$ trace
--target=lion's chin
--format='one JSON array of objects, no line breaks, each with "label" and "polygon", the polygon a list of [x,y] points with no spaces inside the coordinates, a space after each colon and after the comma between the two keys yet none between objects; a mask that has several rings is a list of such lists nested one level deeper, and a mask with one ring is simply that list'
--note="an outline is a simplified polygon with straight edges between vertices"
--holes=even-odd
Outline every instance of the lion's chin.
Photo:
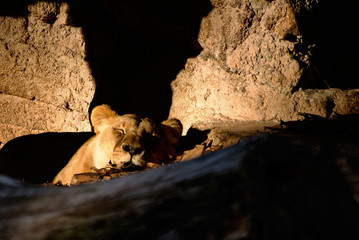
[{"label": "lion's chin", "polygon": [[144,167],[135,165],[136,164],[130,163],[125,163],[121,168],[122,171],[130,172],[133,171],[139,171],[144,170]]},{"label": "lion's chin", "polygon": [[108,162],[110,168],[117,169],[128,172],[133,171],[138,171],[143,170],[147,167],[144,166],[145,161],[141,159],[136,159],[129,157],[127,160],[126,158],[124,159],[128,161],[124,161],[123,158],[121,161],[111,160]]}]

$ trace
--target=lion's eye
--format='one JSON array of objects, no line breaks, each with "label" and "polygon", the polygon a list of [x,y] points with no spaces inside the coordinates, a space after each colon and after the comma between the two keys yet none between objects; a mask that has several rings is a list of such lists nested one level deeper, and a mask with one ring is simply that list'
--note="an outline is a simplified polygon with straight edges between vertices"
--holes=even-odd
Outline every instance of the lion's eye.
[{"label": "lion's eye", "polygon": [[115,133],[123,135],[124,134],[124,130],[120,128],[115,128],[113,129]]}]

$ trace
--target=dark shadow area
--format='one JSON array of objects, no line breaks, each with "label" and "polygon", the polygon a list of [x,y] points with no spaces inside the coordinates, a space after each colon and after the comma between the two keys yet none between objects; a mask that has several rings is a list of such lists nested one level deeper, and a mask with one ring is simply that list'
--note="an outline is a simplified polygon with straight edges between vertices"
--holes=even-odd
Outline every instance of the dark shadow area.
[{"label": "dark shadow area", "polygon": [[304,74],[297,88],[310,89],[320,89],[333,88],[350,89],[359,88],[359,81],[356,68],[359,64],[359,60],[357,56],[359,52],[359,47],[357,37],[359,34],[359,22],[354,5],[350,4],[337,4],[332,1],[321,1],[316,7],[310,11],[302,11],[297,17],[298,22],[305,46],[314,45],[311,49],[312,55],[311,63],[308,70]]},{"label": "dark shadow area", "polygon": [[[247,179],[247,187],[249,195],[248,209],[251,214],[251,229],[254,239],[295,239],[299,240],[320,239],[357,239],[359,232],[357,226],[359,222],[359,210],[357,202],[353,198],[352,193],[335,163],[339,155],[338,150],[338,142],[321,138],[319,146],[311,139],[304,141],[296,136],[287,137],[271,135],[268,142],[258,142],[255,149],[244,160],[242,164],[242,170]],[[318,152],[314,154],[306,145],[309,143],[317,145]]]},{"label": "dark shadow area", "polygon": [[358,138],[359,132],[359,115],[355,114],[349,115],[343,115],[335,114],[334,118],[330,119],[311,114],[301,114],[305,117],[303,120],[283,122],[279,125],[268,129],[272,130],[273,134],[277,134],[296,138],[298,140],[304,143],[313,153],[321,158],[333,159],[333,161],[342,158],[346,159],[348,166],[359,175],[359,142]]},{"label": "dark shadow area", "polygon": [[32,0],[27,1],[23,0],[2,0],[0,4],[0,16],[5,16],[22,17],[26,16],[28,13],[28,5],[31,4],[32,4],[36,1]]},{"label": "dark shadow area", "polygon": [[283,133],[297,134],[306,135],[342,135],[348,137],[353,136],[356,140],[359,133],[359,114],[354,114],[342,115],[334,113],[333,117],[330,119],[316,115],[305,113],[300,114],[305,118],[301,120],[282,122],[279,126],[271,128],[267,128],[269,129],[282,132]]},{"label": "dark shadow area", "polygon": [[118,114],[134,113],[160,121],[167,119],[171,103],[172,95],[170,84],[176,77],[179,71],[183,68],[187,58],[197,56],[202,49],[197,41],[200,23],[203,16],[207,15],[211,9],[210,0],[176,0],[169,2],[165,0],[149,1],[145,0],[133,1],[89,1],[78,0],[69,2],[72,23],[83,28],[87,49],[87,58],[90,64],[96,83],[96,91],[91,107],[101,104],[109,104]]},{"label": "dark shadow area", "polygon": [[4,174],[12,177],[22,179],[25,183],[39,184],[47,182],[51,182],[56,175],[67,163],[80,146],[91,137],[94,133],[42,133],[44,134],[33,135],[29,135],[17,138],[10,141],[0,150],[0,174]]},{"label": "dark shadow area", "polygon": [[191,127],[187,132],[186,136],[181,137],[180,141],[178,143],[177,147],[177,151],[178,155],[183,154],[184,151],[192,149],[197,145],[202,143],[207,139],[209,131],[211,130],[206,130],[202,131],[195,128]]}]

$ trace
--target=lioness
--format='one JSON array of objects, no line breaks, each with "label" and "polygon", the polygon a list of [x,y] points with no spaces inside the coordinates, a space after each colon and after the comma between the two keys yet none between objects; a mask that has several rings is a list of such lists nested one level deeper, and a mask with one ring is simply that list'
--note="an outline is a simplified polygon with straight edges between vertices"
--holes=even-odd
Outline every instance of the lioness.
[{"label": "lioness", "polygon": [[148,118],[140,118],[134,114],[128,114],[120,116],[107,105],[101,105],[94,108],[90,116],[95,135],[83,144],[74,155],[68,163],[57,175],[52,182],[57,183],[61,182],[64,185],[70,185],[72,178],[75,174],[89,172],[94,168],[98,169],[102,168],[111,167],[120,168],[125,170],[134,168],[149,168],[170,162],[173,157],[175,157],[176,152],[175,148],[182,134],[182,125],[180,121],[176,119],[169,119],[159,124]]}]

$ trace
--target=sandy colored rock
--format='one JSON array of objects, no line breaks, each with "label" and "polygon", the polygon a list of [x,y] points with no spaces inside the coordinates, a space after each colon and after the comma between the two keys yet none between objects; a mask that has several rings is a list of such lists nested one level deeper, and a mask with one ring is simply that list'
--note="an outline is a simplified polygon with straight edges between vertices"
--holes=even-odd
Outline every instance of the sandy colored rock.
[{"label": "sandy colored rock", "polygon": [[64,3],[37,2],[36,4],[27,6],[30,14],[26,17],[18,17],[0,16],[0,133],[0,140],[2,144],[13,138],[26,134],[53,131],[90,131],[90,127],[88,119],[88,109],[94,93],[95,88],[88,64],[85,60],[85,43],[81,28],[68,25],[68,5]]},{"label": "sandy colored rock", "polygon": [[303,47],[304,40],[297,22],[297,15],[303,12],[308,11],[317,5],[317,1],[297,1],[290,3],[284,0],[273,1],[257,0],[212,0],[214,8],[202,21],[198,40],[203,49],[200,55],[187,61],[184,69],[180,72],[172,83],[173,97],[170,116],[179,118],[183,122],[185,131],[191,127],[199,123],[218,121],[229,122],[238,120],[245,121],[285,121],[302,119],[299,113],[308,113],[329,117],[333,112],[346,113],[359,113],[358,108],[359,102],[356,90],[326,89],[301,89],[300,81],[306,77],[304,73],[311,63],[311,45]]}]

